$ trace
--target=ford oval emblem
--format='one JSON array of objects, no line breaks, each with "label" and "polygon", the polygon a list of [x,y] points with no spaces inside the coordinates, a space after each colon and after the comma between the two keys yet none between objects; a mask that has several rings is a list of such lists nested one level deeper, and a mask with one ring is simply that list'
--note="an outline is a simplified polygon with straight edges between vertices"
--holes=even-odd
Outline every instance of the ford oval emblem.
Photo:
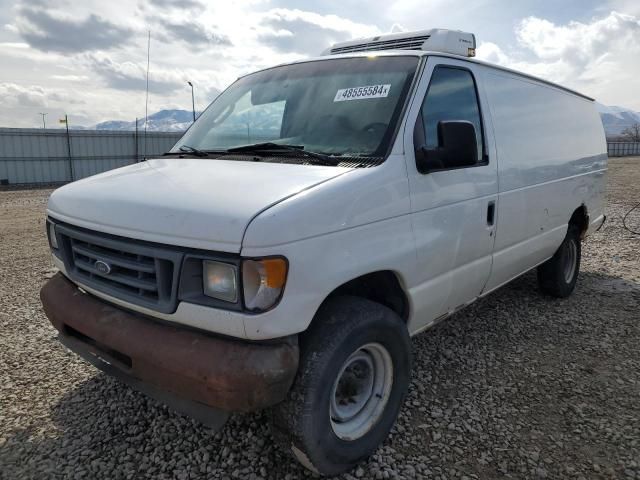
[{"label": "ford oval emblem", "polygon": [[111,266],[107,263],[101,260],[96,260],[94,264],[95,269],[101,274],[106,275],[110,274],[111,270]]}]

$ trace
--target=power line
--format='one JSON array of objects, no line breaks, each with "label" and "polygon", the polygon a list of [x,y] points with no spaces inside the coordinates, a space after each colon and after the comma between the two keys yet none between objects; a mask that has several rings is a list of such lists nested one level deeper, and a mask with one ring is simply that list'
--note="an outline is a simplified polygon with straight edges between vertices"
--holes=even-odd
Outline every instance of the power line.
[{"label": "power line", "polygon": [[622,221],[623,225],[624,228],[631,233],[638,235],[640,235],[640,231],[638,231],[634,230],[627,225],[626,221],[628,216],[635,210],[639,207],[640,207],[640,202],[639,202],[629,210],[628,210],[624,216]]}]

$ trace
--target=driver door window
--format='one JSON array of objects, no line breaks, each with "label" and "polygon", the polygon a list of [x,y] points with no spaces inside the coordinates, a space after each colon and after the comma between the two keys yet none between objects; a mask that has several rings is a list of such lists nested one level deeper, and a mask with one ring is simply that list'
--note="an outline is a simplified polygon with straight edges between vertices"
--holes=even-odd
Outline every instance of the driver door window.
[{"label": "driver door window", "polygon": [[434,69],[428,89],[421,110],[416,127],[416,146],[424,145],[429,149],[434,149],[438,147],[438,137],[437,130],[439,121],[456,120],[463,120],[471,122],[475,128],[478,155],[477,160],[478,164],[486,164],[481,117],[474,78],[470,71],[460,68],[439,66]]}]

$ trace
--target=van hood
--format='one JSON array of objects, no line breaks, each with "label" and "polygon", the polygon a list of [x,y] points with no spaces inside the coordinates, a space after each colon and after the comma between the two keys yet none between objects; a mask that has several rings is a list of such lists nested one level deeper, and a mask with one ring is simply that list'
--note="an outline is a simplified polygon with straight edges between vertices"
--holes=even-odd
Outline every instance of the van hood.
[{"label": "van hood", "polygon": [[163,158],[150,160],[91,177],[66,185],[53,192],[48,202],[48,214],[58,220],[89,229],[121,236],[154,242],[216,251],[239,252],[246,227],[257,214],[285,199],[346,172],[349,168],[208,159]]}]

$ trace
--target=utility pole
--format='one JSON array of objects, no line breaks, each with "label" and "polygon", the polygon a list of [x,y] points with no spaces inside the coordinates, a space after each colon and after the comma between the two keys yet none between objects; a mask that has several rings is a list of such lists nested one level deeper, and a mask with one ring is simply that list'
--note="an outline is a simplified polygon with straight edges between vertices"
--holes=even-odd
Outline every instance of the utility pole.
[{"label": "utility pole", "polygon": [[195,122],[196,118],[195,108],[194,91],[194,87],[191,81],[186,82],[188,83],[191,88],[192,98],[192,106],[193,118],[193,122]]},{"label": "utility pole", "polygon": [[68,155],[69,169],[70,180],[74,182],[74,173],[73,160],[71,150],[71,139],[69,130],[69,126],[68,117],[66,113],[64,119],[60,119],[59,123],[64,123],[66,128],[67,148]]},{"label": "utility pole", "polygon": [[147,149],[147,137],[148,115],[148,109],[149,87],[149,78],[150,56],[150,29],[148,32],[147,59],[146,82],[145,112],[144,135],[144,158],[146,161]]},{"label": "utility pole", "polygon": [[136,116],[135,123],[134,144],[134,154],[135,162],[133,163],[138,163],[138,155],[139,157],[138,150],[138,119]]},{"label": "utility pole", "polygon": [[49,113],[45,113],[41,112],[39,113],[42,117],[43,127],[43,129],[47,129],[46,128],[45,116]]}]

